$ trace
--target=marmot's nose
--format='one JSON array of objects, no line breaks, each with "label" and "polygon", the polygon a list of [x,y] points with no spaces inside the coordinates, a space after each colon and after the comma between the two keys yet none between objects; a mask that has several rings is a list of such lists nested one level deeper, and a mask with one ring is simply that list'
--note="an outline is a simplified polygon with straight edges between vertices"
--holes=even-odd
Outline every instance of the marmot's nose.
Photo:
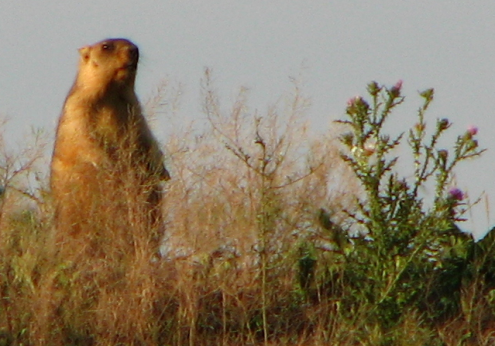
[{"label": "marmot's nose", "polygon": [[133,45],[131,46],[129,46],[128,50],[129,54],[129,58],[130,57],[132,61],[137,62],[139,58],[139,50],[137,46]]}]

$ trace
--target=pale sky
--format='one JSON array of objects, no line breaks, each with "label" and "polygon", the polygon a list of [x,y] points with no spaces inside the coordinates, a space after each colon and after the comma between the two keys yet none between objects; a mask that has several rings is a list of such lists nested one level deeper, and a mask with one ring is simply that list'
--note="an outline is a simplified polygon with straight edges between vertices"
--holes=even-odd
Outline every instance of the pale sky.
[{"label": "pale sky", "polygon": [[[323,131],[331,126],[332,121],[343,117],[347,99],[364,93],[366,84],[373,80],[392,86],[399,79],[403,79],[406,102],[394,121],[397,131],[404,131],[414,122],[415,111],[421,104],[416,92],[434,86],[436,98],[428,115],[432,125],[436,118],[448,118],[456,124],[450,131],[453,136],[462,133],[470,125],[479,126],[479,144],[489,149],[481,158],[463,164],[457,172],[459,188],[468,190],[472,199],[486,190],[492,205],[495,205],[495,187],[492,182],[495,169],[495,136],[491,133],[495,124],[492,96],[495,73],[492,62],[495,51],[493,40],[495,29],[495,2],[491,0],[464,1],[446,0],[424,1],[372,0],[304,1],[258,0],[240,1],[214,0],[164,1],[151,0],[133,1],[21,1],[5,0],[0,3],[0,115],[11,119],[7,127],[9,140],[21,144],[32,127],[40,127],[53,132],[65,97],[75,77],[78,57],[77,48],[110,37],[128,37],[140,47],[141,57],[137,86],[138,95],[145,100],[164,79],[185,85],[181,104],[191,118],[203,119],[199,95],[200,83],[205,66],[213,69],[215,84],[228,105],[241,85],[250,88],[250,105],[262,112],[291,88],[290,77],[301,76],[303,89],[312,101],[309,117],[314,128]],[[495,211],[491,207],[491,221],[487,220],[485,206],[480,205],[474,213],[475,222],[467,222],[459,226],[480,235],[495,224]],[[156,133],[166,133],[174,129],[161,128]]]}]

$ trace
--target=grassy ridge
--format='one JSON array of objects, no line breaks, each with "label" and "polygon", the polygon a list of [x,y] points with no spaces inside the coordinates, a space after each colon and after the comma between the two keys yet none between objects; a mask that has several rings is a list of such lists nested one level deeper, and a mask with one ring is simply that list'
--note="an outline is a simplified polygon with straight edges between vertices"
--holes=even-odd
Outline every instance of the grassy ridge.
[{"label": "grassy ridge", "polygon": [[[73,244],[71,254],[56,249],[49,193],[42,188],[28,189],[25,183],[37,179],[36,172],[41,152],[25,151],[16,156],[4,154],[4,183],[0,219],[0,345],[410,345],[492,345],[495,316],[495,231],[476,244],[456,227],[469,207],[453,179],[456,165],[480,154],[474,128],[459,136],[450,149],[437,149],[437,142],[451,126],[447,119],[439,119],[431,130],[423,117],[434,97],[431,89],[421,94],[424,103],[419,107],[417,124],[410,131],[394,138],[382,129],[389,116],[403,101],[400,82],[390,89],[370,82],[367,97],[350,99],[341,125],[335,124],[340,140],[335,135],[309,136],[303,119],[308,103],[296,85],[288,101],[260,115],[249,107],[244,89],[226,112],[207,75],[204,84],[204,110],[209,125],[200,131],[178,130],[170,136],[165,146],[173,179],[166,184],[165,218],[166,230],[162,261],[150,262],[145,250],[140,213],[135,207],[125,210],[129,218],[90,219],[96,231],[80,244]],[[414,171],[405,178],[395,168],[398,147],[410,148]],[[422,186],[434,186],[435,194],[431,202],[421,195]],[[108,204],[117,205],[127,189],[123,184],[122,193],[109,196]],[[97,252],[83,251],[90,244]]]}]

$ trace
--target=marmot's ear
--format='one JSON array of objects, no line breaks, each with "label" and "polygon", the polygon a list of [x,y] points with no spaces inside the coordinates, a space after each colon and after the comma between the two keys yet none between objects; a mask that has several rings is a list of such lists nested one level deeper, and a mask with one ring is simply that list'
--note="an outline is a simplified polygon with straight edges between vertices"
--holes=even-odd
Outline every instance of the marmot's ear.
[{"label": "marmot's ear", "polygon": [[90,46],[84,46],[78,50],[81,57],[85,61],[89,59],[89,55],[91,48]]}]

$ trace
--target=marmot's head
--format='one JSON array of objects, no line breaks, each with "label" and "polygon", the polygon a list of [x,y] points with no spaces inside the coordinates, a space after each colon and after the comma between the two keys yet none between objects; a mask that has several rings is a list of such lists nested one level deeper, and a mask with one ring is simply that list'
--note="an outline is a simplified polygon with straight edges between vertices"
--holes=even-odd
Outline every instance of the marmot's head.
[{"label": "marmot's head", "polygon": [[86,46],[79,49],[80,56],[79,73],[78,81],[80,86],[84,88],[101,89],[126,88],[134,88],[134,83],[136,75],[139,56],[139,52],[138,47],[128,40],[124,39],[106,39],[90,46]]}]

